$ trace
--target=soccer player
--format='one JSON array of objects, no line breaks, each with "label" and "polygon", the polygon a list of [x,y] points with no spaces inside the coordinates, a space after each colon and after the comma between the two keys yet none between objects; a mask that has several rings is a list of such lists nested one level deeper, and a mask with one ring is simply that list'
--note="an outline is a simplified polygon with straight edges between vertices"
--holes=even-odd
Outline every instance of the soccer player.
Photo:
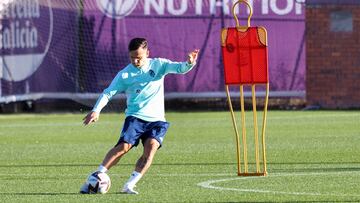
[{"label": "soccer player", "polygon": [[[147,40],[143,38],[134,38],[129,43],[128,48],[131,63],[118,73],[109,86],[103,92],[98,99],[93,109],[84,117],[83,122],[85,126],[98,120],[100,112],[114,95],[125,92],[127,99],[126,117],[120,137],[117,143],[106,155],[102,163],[98,168],[96,172],[106,172],[113,166],[133,147],[138,145],[141,139],[144,149],[143,154],[138,160],[132,173],[129,179],[125,184],[121,192],[131,194],[139,194],[134,189],[135,185],[145,173],[151,165],[154,155],[161,146],[167,130],[170,124],[165,120],[164,109],[164,78],[168,73],[184,74],[188,72],[195,66],[199,50],[197,49],[189,53],[186,62],[173,62],[167,59],[159,58],[149,58],[149,52]],[[89,193],[88,185],[86,183],[80,188],[80,193]]]}]

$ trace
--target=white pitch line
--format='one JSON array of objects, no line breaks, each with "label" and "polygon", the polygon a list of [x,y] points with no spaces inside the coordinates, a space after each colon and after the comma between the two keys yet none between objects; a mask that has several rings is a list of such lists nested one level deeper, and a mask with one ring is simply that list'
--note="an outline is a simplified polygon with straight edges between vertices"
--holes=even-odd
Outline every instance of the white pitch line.
[{"label": "white pitch line", "polygon": [[[223,191],[236,191],[240,192],[261,193],[282,194],[291,195],[295,195],[300,196],[298,195],[320,196],[325,196],[346,197],[360,197],[360,195],[350,194],[341,194],[325,193],[327,194],[315,192],[314,193],[304,192],[291,192],[279,191],[265,190],[257,189],[235,188],[229,188],[225,187],[213,186],[213,184],[223,182],[225,182],[237,180],[245,180],[249,179],[262,178],[260,177],[237,177],[235,178],[229,178],[217,180],[211,180],[203,182],[198,183],[197,185],[201,187],[209,189],[213,189]],[[359,171],[353,172],[355,171],[343,171],[341,172],[332,172],[310,173],[286,173],[274,174],[267,177],[266,178],[278,177],[295,176],[302,176],[323,175],[330,175],[348,173],[355,173]]]}]

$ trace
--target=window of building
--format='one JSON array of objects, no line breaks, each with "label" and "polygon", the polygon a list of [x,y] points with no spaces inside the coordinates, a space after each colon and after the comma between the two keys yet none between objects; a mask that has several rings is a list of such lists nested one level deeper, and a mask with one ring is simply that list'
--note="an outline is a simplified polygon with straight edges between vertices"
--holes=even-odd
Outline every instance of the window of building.
[{"label": "window of building", "polygon": [[330,14],[330,18],[331,23],[330,28],[331,32],[352,32],[353,30],[353,17],[351,12],[349,11],[335,11]]}]

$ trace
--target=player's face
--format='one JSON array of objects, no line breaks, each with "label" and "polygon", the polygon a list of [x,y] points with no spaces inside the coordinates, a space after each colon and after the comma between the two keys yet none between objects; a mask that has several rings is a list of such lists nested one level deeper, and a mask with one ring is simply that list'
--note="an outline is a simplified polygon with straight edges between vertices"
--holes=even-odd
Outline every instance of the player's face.
[{"label": "player's face", "polygon": [[149,54],[149,50],[147,49],[141,48],[136,49],[138,50],[130,51],[129,53],[131,62],[134,66],[139,68],[143,66],[145,64],[147,57],[148,59]]}]

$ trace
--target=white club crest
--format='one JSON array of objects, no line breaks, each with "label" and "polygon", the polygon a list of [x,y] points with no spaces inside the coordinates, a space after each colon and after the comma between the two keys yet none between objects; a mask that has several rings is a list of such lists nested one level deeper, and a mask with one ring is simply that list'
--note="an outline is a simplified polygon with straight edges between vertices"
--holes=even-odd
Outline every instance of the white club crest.
[{"label": "white club crest", "polygon": [[132,12],[136,7],[138,3],[138,0],[97,0],[97,4],[100,10],[109,17],[114,18],[123,18],[128,15],[132,13]]}]

